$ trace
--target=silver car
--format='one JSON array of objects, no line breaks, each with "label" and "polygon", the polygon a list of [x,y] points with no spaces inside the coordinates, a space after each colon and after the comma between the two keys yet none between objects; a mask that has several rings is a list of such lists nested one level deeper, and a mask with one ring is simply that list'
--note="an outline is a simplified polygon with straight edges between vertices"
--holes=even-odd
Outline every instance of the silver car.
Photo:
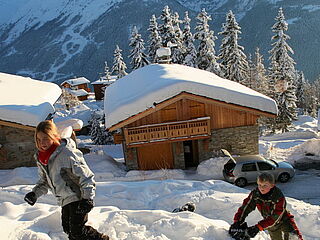
[{"label": "silver car", "polygon": [[235,183],[236,186],[242,187],[246,186],[248,183],[252,183],[256,182],[258,175],[264,172],[267,172],[273,174],[276,180],[283,183],[287,181],[294,176],[295,170],[291,164],[287,162],[274,162],[276,161],[266,159],[260,155],[248,155],[236,157],[232,157],[230,153],[227,150],[223,149],[221,151],[229,158],[228,162],[224,165],[223,173],[224,177],[228,182]]}]

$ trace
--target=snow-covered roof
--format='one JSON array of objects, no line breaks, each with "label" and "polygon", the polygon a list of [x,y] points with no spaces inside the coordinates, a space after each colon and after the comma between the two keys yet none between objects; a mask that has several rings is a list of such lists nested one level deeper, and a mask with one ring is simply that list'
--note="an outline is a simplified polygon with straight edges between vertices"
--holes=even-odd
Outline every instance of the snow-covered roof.
[{"label": "snow-covered roof", "polygon": [[110,76],[110,79],[108,80],[104,77],[102,77],[98,80],[91,83],[92,85],[99,84],[109,84],[113,83],[117,80],[117,76]]},{"label": "snow-covered roof", "polygon": [[105,90],[104,109],[106,116],[106,127],[108,128],[132,116],[152,107],[154,103],[158,103],[175,96],[182,92],[187,92],[198,95],[221,101],[251,108],[273,114],[277,114],[277,106],[274,100],[245,86],[235,82],[221,78],[210,72],[182,65],[174,64],[152,64],[136,70],[122,78],[119,79]]},{"label": "snow-covered roof", "polygon": [[88,94],[88,92],[87,91],[83,89],[73,90],[70,89],[69,92],[74,95],[78,97],[83,96],[87,96]]},{"label": "snow-covered roof", "polygon": [[90,83],[90,81],[84,77],[80,77],[78,78],[70,79],[65,81],[60,84],[63,85],[66,83],[70,84],[71,86],[75,86],[86,83]]},{"label": "snow-covered roof", "polygon": [[14,75],[4,73],[0,73],[0,120],[12,122],[30,126],[36,126],[41,121],[45,120],[50,113],[54,113],[55,110],[53,106],[61,94],[61,89],[57,84],[36,80],[30,78]]}]

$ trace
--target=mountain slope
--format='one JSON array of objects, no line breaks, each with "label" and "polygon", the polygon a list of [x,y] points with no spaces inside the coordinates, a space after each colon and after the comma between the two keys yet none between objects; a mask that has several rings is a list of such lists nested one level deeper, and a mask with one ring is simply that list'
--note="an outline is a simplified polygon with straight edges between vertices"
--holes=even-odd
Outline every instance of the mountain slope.
[{"label": "mountain slope", "polygon": [[[213,19],[210,24],[212,29],[219,38],[216,43],[217,52],[220,44],[220,37],[218,33],[221,29],[221,25],[225,20],[225,14],[231,8],[236,15],[242,29],[240,44],[244,46],[247,54],[254,52],[255,47],[259,47],[266,60],[268,59],[268,52],[271,48],[271,28],[279,7],[282,6],[289,24],[288,34],[292,39],[288,42],[295,51],[293,57],[297,63],[297,69],[304,71],[307,78],[312,80],[319,75],[319,71],[316,65],[320,58],[320,53],[316,51],[319,40],[320,30],[314,27],[319,25],[320,4],[315,0],[306,0],[303,5],[297,0],[286,1],[276,0],[179,0],[146,0],[142,1],[134,0],[61,0],[52,1],[32,0],[25,1],[13,0],[0,0],[0,71],[4,72],[30,76],[37,79],[60,82],[65,79],[77,76],[84,76],[92,81],[96,80],[103,71],[105,60],[111,68],[113,59],[113,52],[117,43],[123,51],[123,56],[127,63],[131,62],[127,57],[129,53],[128,41],[131,30],[135,24],[147,43],[148,37],[147,28],[152,14],[160,15],[164,6],[168,4],[172,11],[177,11],[182,19],[185,11],[189,11],[193,27],[196,23],[195,17],[203,7],[210,13]],[[128,63],[128,72],[131,67]]]}]

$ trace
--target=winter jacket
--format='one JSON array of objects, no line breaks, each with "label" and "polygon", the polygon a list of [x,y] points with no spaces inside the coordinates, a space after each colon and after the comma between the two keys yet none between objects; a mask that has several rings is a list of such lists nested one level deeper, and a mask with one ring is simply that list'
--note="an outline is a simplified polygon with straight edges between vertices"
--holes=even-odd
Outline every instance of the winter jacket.
[{"label": "winter jacket", "polygon": [[248,197],[244,200],[242,206],[238,210],[234,217],[234,221],[244,221],[250,212],[254,211],[256,207],[259,211],[264,219],[258,222],[258,226],[260,230],[266,229],[271,231],[275,231],[283,222],[289,222],[293,216],[286,210],[286,201],[284,196],[280,189],[275,186],[269,193],[264,195],[259,192],[258,188],[252,190]]},{"label": "winter jacket", "polygon": [[60,144],[50,157],[47,166],[43,165],[38,159],[38,153],[35,154],[40,178],[33,190],[38,198],[42,195],[46,194],[49,188],[57,199],[58,205],[63,206],[82,199],[93,199],[95,194],[95,186],[94,175],[86,163],[81,152],[76,148],[73,140],[69,138],[67,139],[62,139]]}]

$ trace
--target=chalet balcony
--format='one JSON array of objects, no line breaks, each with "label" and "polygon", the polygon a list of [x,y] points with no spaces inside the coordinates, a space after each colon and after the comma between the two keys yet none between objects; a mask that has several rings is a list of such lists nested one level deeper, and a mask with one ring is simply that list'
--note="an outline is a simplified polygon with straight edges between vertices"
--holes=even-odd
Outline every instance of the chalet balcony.
[{"label": "chalet balcony", "polygon": [[210,128],[210,116],[201,118],[183,121],[163,123],[159,124],[146,125],[137,127],[127,128],[124,129],[124,133],[126,144],[134,147],[138,144],[142,144],[169,141],[181,141],[197,139],[209,137],[211,133]]}]

